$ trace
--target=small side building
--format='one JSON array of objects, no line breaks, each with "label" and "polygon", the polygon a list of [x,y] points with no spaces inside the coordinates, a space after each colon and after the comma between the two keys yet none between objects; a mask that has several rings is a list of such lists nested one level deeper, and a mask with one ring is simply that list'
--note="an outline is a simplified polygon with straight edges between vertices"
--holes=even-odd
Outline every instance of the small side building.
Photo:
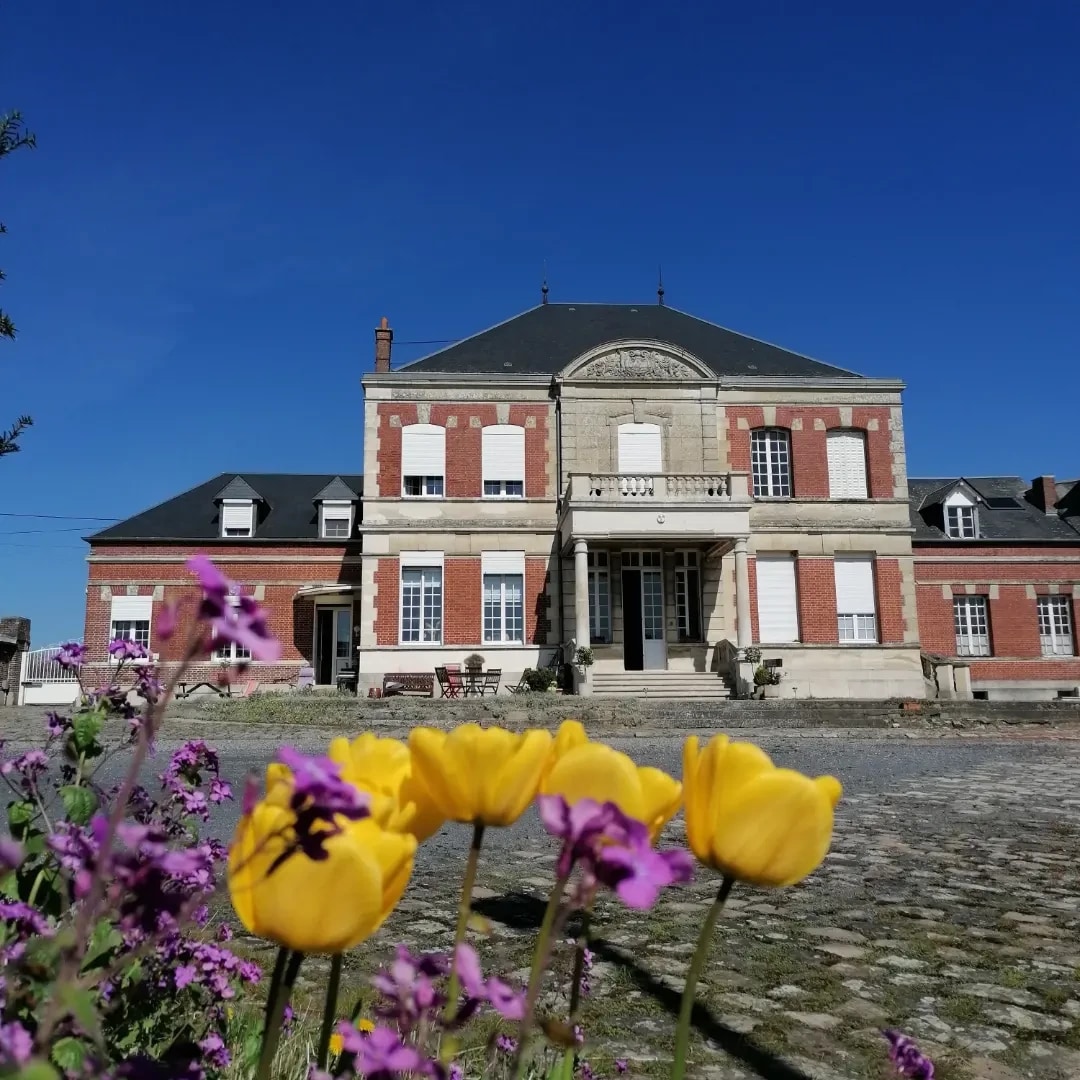
[{"label": "small side building", "polygon": [[1029,484],[1016,476],[909,478],[919,630],[924,652],[956,664],[959,674],[953,686],[943,686],[942,693],[1002,700],[1052,699],[1080,695],[1080,668],[1076,632],[1080,614],[1080,488],[1075,481],[1057,484],[1052,476],[1040,476]]},{"label": "small side building", "polygon": [[[270,629],[282,642],[283,654],[276,664],[250,663],[245,677],[268,689],[296,686],[303,668],[311,668],[316,685],[335,686],[341,673],[356,669],[354,604],[359,611],[361,501],[363,478],[357,475],[225,473],[137,515],[86,538],[90,545],[84,640],[90,655],[84,678],[91,686],[104,681],[109,669],[108,642],[118,636],[138,641],[159,661],[164,677],[180,662],[195,625],[195,613],[202,594],[184,563],[196,553],[206,554],[248,595],[253,596],[268,612]],[[188,682],[215,682],[225,669],[250,658],[232,643],[189,671]],[[160,614],[166,603],[180,603],[180,624],[168,642],[158,632]]]}]

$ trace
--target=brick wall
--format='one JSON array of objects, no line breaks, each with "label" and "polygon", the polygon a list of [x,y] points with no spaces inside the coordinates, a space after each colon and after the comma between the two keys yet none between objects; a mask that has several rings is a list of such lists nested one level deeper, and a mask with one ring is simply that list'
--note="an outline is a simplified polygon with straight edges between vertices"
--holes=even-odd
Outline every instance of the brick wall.
[{"label": "brick wall", "polygon": [[898,559],[876,558],[874,562],[875,589],[877,606],[879,641],[883,644],[899,644],[905,642],[905,629],[903,611],[902,586],[902,575]]},{"label": "brick wall", "polygon": [[889,425],[891,408],[883,406],[852,407],[849,425],[844,423],[846,416],[838,406],[775,406],[775,421],[768,424],[765,407],[757,406],[728,406],[726,410],[728,425],[729,458],[732,470],[751,472],[750,430],[765,426],[789,429],[791,444],[793,497],[815,499],[829,497],[827,439],[829,430],[840,428],[861,430],[866,437],[868,490],[871,498],[891,498],[893,494],[893,455]]},{"label": "brick wall", "polygon": [[798,558],[796,562],[796,583],[799,618],[800,638],[803,643],[826,644],[838,644],[837,606],[835,584],[834,565],[832,559],[812,559]]},{"label": "brick wall", "polygon": [[[481,498],[483,493],[482,460],[482,428],[498,424],[499,411],[507,411],[508,423],[525,428],[525,496],[531,498],[553,497],[549,480],[549,463],[552,453],[548,406],[519,404],[500,405],[490,402],[476,403],[433,403],[427,411],[428,423],[446,428],[445,494],[452,498]],[[378,450],[379,492],[383,497],[395,497],[401,493],[401,427],[420,422],[417,403],[380,403],[378,407],[379,446]]]},{"label": "brick wall", "polygon": [[[449,647],[481,647],[483,632],[482,563],[480,557],[447,557],[444,564],[443,599],[443,644]],[[399,644],[399,616],[400,580],[398,559],[391,557],[379,559],[375,573],[376,589],[376,641],[379,646],[391,646]],[[526,644],[546,644],[548,630],[548,560],[544,557],[528,557],[526,561],[524,607]]]},{"label": "brick wall", "polygon": [[[260,605],[266,613],[269,629],[283,644],[280,665],[252,664],[250,671],[260,681],[273,681],[313,660],[313,598],[296,596],[304,584],[346,584],[360,586],[360,564],[344,561],[356,551],[343,545],[226,545],[150,545],[114,547],[96,544],[90,556],[131,557],[130,561],[90,562],[86,597],[84,639],[91,663],[107,663],[111,624],[111,597],[133,595],[154,597],[151,614],[150,652],[158,654],[163,665],[180,661],[196,627],[195,615],[202,593],[184,564],[191,555],[203,550],[249,596],[261,591]],[[160,615],[165,603],[179,604],[179,621],[176,633],[166,642],[160,635]],[[359,603],[355,604],[355,617],[359,618]]]},{"label": "brick wall", "polygon": [[[751,620],[751,640],[755,643],[760,642],[760,636],[758,612],[758,601],[756,583],[756,558],[751,556],[748,559],[748,572]],[[737,624],[737,613],[736,615],[736,626]]]}]

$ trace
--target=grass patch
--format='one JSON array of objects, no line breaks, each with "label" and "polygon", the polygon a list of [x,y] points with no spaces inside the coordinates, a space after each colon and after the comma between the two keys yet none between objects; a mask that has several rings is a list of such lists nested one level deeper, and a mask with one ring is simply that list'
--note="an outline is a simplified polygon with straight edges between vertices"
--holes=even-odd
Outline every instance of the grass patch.
[{"label": "grass patch", "polygon": [[984,1021],[984,1016],[981,1004],[978,999],[965,995],[958,995],[946,998],[940,1003],[939,1011],[946,1018],[960,1024],[976,1024]]}]

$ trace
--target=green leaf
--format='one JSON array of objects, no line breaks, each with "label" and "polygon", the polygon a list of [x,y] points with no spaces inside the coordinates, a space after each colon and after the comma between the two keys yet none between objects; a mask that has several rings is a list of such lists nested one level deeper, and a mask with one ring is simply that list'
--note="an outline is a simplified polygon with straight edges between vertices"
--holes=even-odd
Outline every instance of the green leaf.
[{"label": "green leaf", "polygon": [[66,984],[59,987],[61,1003],[74,1018],[85,1034],[100,1046],[103,1040],[99,1018],[96,1006],[96,994],[91,990]]},{"label": "green leaf", "polygon": [[74,1071],[81,1071],[88,1049],[82,1041],[70,1036],[59,1039],[52,1048],[52,1058],[58,1067],[66,1072]]},{"label": "green leaf", "polygon": [[87,754],[95,748],[97,738],[102,729],[104,721],[103,715],[97,711],[78,713],[73,719],[72,738],[75,749],[81,754]]},{"label": "green leaf", "polygon": [[85,825],[90,821],[98,807],[98,797],[90,788],[79,786],[69,785],[60,788],[59,794],[64,806],[68,820],[78,825]]},{"label": "green leaf", "polygon": [[59,1080],[59,1076],[55,1068],[46,1061],[36,1060],[26,1063],[15,1075],[15,1080]]},{"label": "green leaf", "polygon": [[8,804],[8,819],[9,827],[13,837],[21,840],[35,817],[37,812],[35,804],[29,800],[19,800]]},{"label": "green leaf", "polygon": [[122,944],[123,940],[120,934],[108,920],[101,920],[96,925],[91,935],[84,963],[84,969],[93,967],[96,961],[105,957]]}]

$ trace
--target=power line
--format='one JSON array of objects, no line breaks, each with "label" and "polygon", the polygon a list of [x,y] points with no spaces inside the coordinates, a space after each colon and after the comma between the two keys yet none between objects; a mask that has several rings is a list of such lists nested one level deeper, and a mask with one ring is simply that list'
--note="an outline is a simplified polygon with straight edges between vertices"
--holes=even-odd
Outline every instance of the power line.
[{"label": "power line", "polygon": [[102,517],[85,515],[66,515],[12,512],[0,512],[0,517],[26,518],[56,520],[85,521],[117,522],[123,520],[115,517]]},{"label": "power line", "polygon": [[75,526],[73,527],[65,527],[46,529],[30,529],[0,530],[0,536],[15,535],[46,534],[51,534],[71,532],[81,532],[85,530],[87,526]]}]

